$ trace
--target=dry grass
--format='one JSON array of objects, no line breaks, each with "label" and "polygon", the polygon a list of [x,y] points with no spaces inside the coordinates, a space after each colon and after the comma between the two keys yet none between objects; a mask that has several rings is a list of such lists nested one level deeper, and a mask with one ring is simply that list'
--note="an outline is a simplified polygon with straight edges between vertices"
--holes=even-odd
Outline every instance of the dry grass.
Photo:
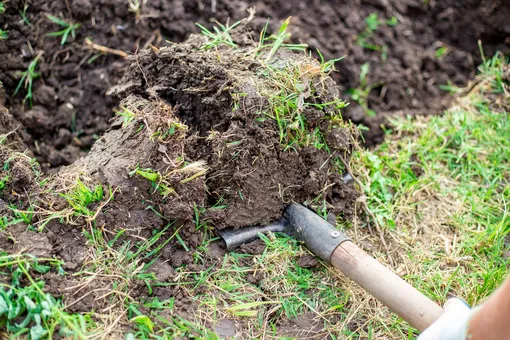
[{"label": "dry grass", "polygon": [[[452,295],[458,295],[474,305],[491,293],[508,273],[508,244],[505,240],[510,231],[508,211],[510,168],[510,136],[508,82],[503,75],[508,73],[508,61],[499,55],[482,64],[482,74],[457,105],[440,117],[398,118],[393,123],[394,128],[384,143],[374,151],[359,150],[352,159],[350,166],[363,195],[357,203],[366,213],[349,223],[338,221],[338,227],[346,229],[353,241],[429,297],[441,304]],[[304,269],[299,260],[311,255],[295,240],[283,235],[263,237],[265,248],[261,255],[252,255],[231,253],[224,256],[221,263],[211,262],[210,245],[217,240],[207,236],[193,255],[196,264],[177,268],[174,277],[159,286],[177,290],[192,312],[183,316],[174,306],[174,297],[161,301],[143,297],[134,283],[145,282],[148,288],[155,283],[150,267],[157,257],[158,249],[177,236],[178,228],[165,229],[137,243],[121,242],[114,246],[120,235],[106,235],[103,227],[88,223],[89,257],[81,271],[75,275],[78,284],[69,288],[76,295],[93,294],[96,301],[104,301],[103,306],[82,322],[81,314],[68,315],[58,308],[50,321],[62,324],[61,316],[79,330],[77,338],[130,339],[170,339],[177,338],[219,339],[225,337],[215,332],[218,321],[227,319],[235,322],[234,338],[281,339],[291,337],[313,339],[398,339],[413,338],[417,332],[338,271],[321,262]],[[67,194],[88,196],[94,189],[91,183],[81,187],[71,180],[65,185]],[[201,223],[197,217],[197,228],[210,233],[210,226]],[[191,173],[201,173],[203,164],[193,164]],[[106,194],[100,202],[109,202]]]}]

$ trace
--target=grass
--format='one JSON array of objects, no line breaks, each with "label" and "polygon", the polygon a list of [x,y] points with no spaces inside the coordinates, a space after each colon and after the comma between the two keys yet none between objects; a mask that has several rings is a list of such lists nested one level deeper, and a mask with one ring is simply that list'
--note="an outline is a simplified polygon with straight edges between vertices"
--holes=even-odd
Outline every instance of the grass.
[{"label": "grass", "polygon": [[139,20],[141,16],[141,12],[144,6],[146,5],[147,1],[148,0],[128,0],[128,6],[129,12],[135,13],[135,16],[137,21]]},{"label": "grass", "polygon": [[[503,82],[503,71],[508,69],[508,58],[498,55],[481,64],[481,74],[473,89],[443,116],[416,119],[404,118],[393,121],[394,128],[388,140],[374,152],[363,151],[357,154],[351,166],[358,169],[361,186],[366,196],[366,205],[378,226],[389,230],[386,234],[390,236],[393,244],[398,250],[387,252],[396,263],[401,263],[408,268],[406,276],[415,286],[437,301],[444,302],[450,294],[458,295],[474,305],[491,293],[508,273],[509,260],[503,254],[509,249],[506,240],[510,227],[508,215],[510,160],[510,121],[508,117],[508,83]],[[495,94],[501,96],[495,102],[492,98]]]},{"label": "grass", "polygon": [[201,29],[201,34],[208,38],[208,41],[201,46],[201,49],[206,50],[214,49],[221,45],[226,45],[234,48],[238,47],[234,42],[229,32],[243,21],[238,21],[231,25],[228,24],[224,25],[216,21],[217,26],[213,26],[213,31],[198,23],[195,24]]},{"label": "grass", "polygon": [[370,109],[368,103],[368,98],[371,91],[378,87],[382,85],[378,83],[370,84],[368,82],[368,75],[370,68],[370,62],[363,63],[360,68],[359,85],[355,88],[350,88],[347,92],[355,102],[357,102],[364,111],[369,117],[373,117],[377,115],[375,111]]},{"label": "grass", "polygon": [[271,110],[266,112],[260,112],[259,121],[263,121],[266,117],[276,121],[280,137],[280,142],[285,150],[292,149],[296,150],[303,147],[313,146],[319,149],[329,149],[325,139],[319,128],[311,129],[303,112],[307,109],[312,108],[324,111],[332,124],[344,125],[341,118],[340,111],[346,105],[344,101],[336,99],[328,103],[315,104],[314,98],[321,89],[324,74],[321,70],[319,65],[311,64],[288,64],[283,67],[276,67],[270,64],[266,64],[260,75],[269,80],[266,84],[267,88],[258,91],[269,99]]},{"label": "grass", "polygon": [[[364,197],[360,202],[369,214],[344,226],[353,240],[432,299],[442,304],[452,295],[457,295],[474,305],[490,294],[507,275],[510,260],[502,255],[510,249],[504,241],[510,231],[508,220],[510,139],[510,123],[508,117],[508,83],[503,82],[503,71],[509,62],[499,55],[484,62],[476,84],[468,94],[442,116],[395,119],[384,143],[374,150],[359,150],[352,159],[351,166]],[[182,287],[192,298],[196,307],[188,320],[194,326],[185,328],[197,337],[215,339],[213,325],[220,319],[236,320],[238,326],[237,335],[243,338],[281,338],[281,322],[305,315],[312,320],[312,325],[301,332],[301,337],[322,339],[329,336],[335,339],[407,339],[416,337],[416,331],[335,270],[321,263],[311,268],[302,268],[298,260],[309,253],[298,242],[284,235],[261,237],[266,246],[261,255],[227,254],[219,265],[212,265],[198,271],[186,266],[177,268],[179,280],[162,285]],[[161,317],[173,304],[149,300],[151,311],[141,318],[136,336],[149,339],[150,334],[165,334],[163,338],[184,334],[176,332],[175,317],[163,318],[169,322],[166,332]],[[205,238],[203,245],[194,258],[196,264],[207,265],[207,249],[212,239]],[[255,277],[259,284],[250,284],[247,279]]]},{"label": "grass", "polygon": [[[71,336],[77,339],[86,339],[85,335],[87,326],[92,322],[88,315],[72,314],[65,312],[63,302],[44,292],[45,281],[35,278],[54,269],[63,275],[62,262],[49,258],[37,258],[31,255],[17,254],[8,254],[1,252],[0,257],[0,274],[2,281],[0,285],[0,326],[13,339],[22,337],[33,340],[42,339],[49,339],[59,336]],[[10,279],[10,284],[2,279]]]},{"label": "grass", "polygon": [[27,3],[25,3],[23,7],[23,10],[19,12],[19,13],[26,25],[30,26],[31,24],[30,20],[28,18],[26,13],[29,7],[29,4]]},{"label": "grass", "polygon": [[26,71],[21,72],[21,78],[13,94],[13,96],[17,94],[21,88],[23,86],[26,91],[26,94],[23,100],[23,105],[28,101],[30,107],[32,107],[33,99],[33,82],[42,75],[36,71],[37,64],[42,54],[39,54],[30,62]]},{"label": "grass", "polygon": [[63,20],[55,16],[51,15],[47,15],[48,19],[55,24],[59,25],[62,29],[59,31],[51,32],[46,35],[56,37],[61,37],[61,45],[65,45],[70,34],[74,39],[76,36],[76,32],[81,26],[81,24]]},{"label": "grass", "polygon": [[[220,339],[214,328],[221,319],[235,321],[237,338],[287,339],[292,337],[287,326],[290,319],[297,324],[306,319],[296,337],[322,339],[412,339],[417,332],[333,268],[319,261],[303,267],[303,259],[310,258],[310,253],[300,243],[285,235],[260,236],[265,247],[261,254],[253,255],[232,252],[217,258],[210,252],[216,240],[202,208],[194,206],[195,233],[200,244],[192,247],[183,227],[162,215],[160,206],[148,199],[142,203],[159,218],[168,222],[166,226],[146,236],[130,234],[130,230],[109,228],[95,223],[94,216],[114,197],[112,191],[85,180],[74,181],[54,193],[66,203],[65,216],[88,221],[83,231],[88,243],[88,259],[72,278],[79,281],[77,288],[105,302],[106,308],[81,314],[68,314],[62,301],[44,293],[43,275],[51,271],[62,274],[60,262],[54,259],[36,259],[32,256],[0,254],[1,287],[0,322],[14,338],[20,333],[34,339],[57,337],[56,333],[73,338],[121,337],[128,339],[170,339],[177,338]],[[345,229],[354,241],[436,302],[442,304],[452,295],[457,295],[474,305],[490,294],[508,274],[508,236],[510,229],[508,214],[510,167],[510,123],[508,111],[508,58],[498,55],[483,62],[477,79],[452,108],[440,116],[395,118],[383,144],[372,150],[357,150],[349,165],[363,196],[357,201],[367,213],[349,222],[338,220],[337,227]],[[260,118],[276,119],[282,141],[289,149],[307,145],[327,147],[318,135],[308,134],[300,109],[307,105],[322,110],[334,120],[340,102],[317,104],[312,101],[314,91],[321,91],[323,75],[332,70],[334,62],[275,66],[268,57],[276,44],[283,48],[276,35],[270,41],[263,38],[256,53],[251,55],[265,67],[260,70],[273,79],[269,86],[274,96],[269,96],[274,111],[260,114]],[[150,183],[153,190],[167,190],[176,180],[185,183],[205,174],[205,165],[177,160],[175,170],[165,173],[154,169],[137,167],[130,174]],[[176,266],[172,278],[160,282],[151,268],[169,243],[180,244],[183,251],[191,252],[192,264]],[[22,210],[12,206],[15,222],[29,224],[39,217],[37,208]],[[153,133],[152,140],[164,141],[180,127],[170,124]],[[0,220],[0,226],[8,229],[14,220]],[[169,292],[167,298],[155,293],[157,289]],[[192,312],[182,316],[183,303]],[[133,115],[124,113],[125,122]],[[20,311],[9,316],[9,310]],[[11,278],[10,284],[3,277]]]},{"label": "grass", "polygon": [[178,168],[163,174],[150,168],[144,168],[144,169],[137,167],[128,174],[131,176],[138,176],[147,180],[151,183],[152,193],[157,192],[163,196],[176,195],[176,193],[171,183],[175,181],[181,184],[187,183],[205,175],[208,169],[204,161],[198,161],[190,163],[183,162],[182,160],[176,160]]},{"label": "grass", "polygon": [[135,113],[127,108],[125,107],[121,107],[120,109],[115,111],[115,114],[121,117],[123,117],[123,127],[125,127],[129,125],[136,117]]},{"label": "grass", "polygon": [[[342,121],[340,110],[346,106],[345,102],[338,98],[333,98],[330,102],[324,103],[317,99],[326,92],[324,81],[329,74],[334,70],[334,64],[342,58],[326,61],[318,51],[320,62],[310,62],[307,57],[302,60],[275,61],[275,56],[285,50],[306,52],[307,44],[288,43],[291,35],[288,31],[290,16],[282,24],[277,33],[269,35],[267,31],[268,27],[268,22],[261,32],[257,45],[253,48],[238,51],[237,47],[229,32],[243,21],[237,22],[231,26],[218,23],[219,27],[214,27],[214,32],[210,31],[202,25],[198,24],[207,40],[200,48],[207,50],[226,45],[239,53],[242,57],[252,59],[260,64],[259,74],[263,79],[262,84],[256,84],[260,96],[268,99],[271,109],[263,112],[258,112],[259,117],[255,120],[262,122],[269,118],[274,120],[277,124],[281,143],[284,150],[297,150],[304,147],[312,146],[318,149],[329,149],[324,136],[318,127],[310,127],[305,116],[305,111],[310,110],[322,111],[327,115],[325,119],[330,127],[347,127],[346,123]],[[246,93],[233,93],[233,111],[237,110]]]}]

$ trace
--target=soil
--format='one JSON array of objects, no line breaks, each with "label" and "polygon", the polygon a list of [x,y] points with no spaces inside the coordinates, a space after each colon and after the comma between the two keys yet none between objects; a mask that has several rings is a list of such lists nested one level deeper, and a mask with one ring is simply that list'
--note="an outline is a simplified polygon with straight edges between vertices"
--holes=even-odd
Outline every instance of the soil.
[{"label": "soil", "polygon": [[[63,168],[44,182],[39,166],[26,155],[14,152],[15,134],[0,148],[0,160],[9,179],[2,190],[1,200],[8,215],[12,216],[12,204],[22,211],[37,207],[30,225],[21,223],[6,229],[0,239],[6,250],[31,252],[41,256],[54,256],[64,261],[64,269],[71,274],[94,262],[89,251],[91,221],[75,212],[59,218],[47,219],[69,210],[69,198],[78,179],[88,187],[99,185],[113,197],[86,206],[94,213],[94,226],[105,234],[106,241],[114,246],[149,238],[156,232],[171,229],[157,243],[166,244],[151,270],[160,282],[172,281],[176,275],[174,269],[185,265],[187,270],[199,272],[219,262],[224,249],[213,242],[209,259],[202,265],[195,265],[193,252],[202,245],[207,228],[240,227],[268,223],[281,217],[284,207],[290,202],[306,202],[314,208],[324,205],[335,215],[346,220],[352,219],[358,194],[351,184],[344,183],[340,172],[356,144],[357,131],[341,119],[335,103],[339,95],[334,80],[321,72],[305,75],[294,70],[318,69],[319,63],[303,54],[280,49],[270,61],[271,68],[257,58],[246,56],[256,49],[255,38],[258,34],[248,21],[231,34],[239,49],[223,46],[203,52],[204,36],[194,35],[185,42],[159,50],[145,50],[132,57],[123,79],[109,91],[133,117],[117,117],[84,157]],[[261,112],[273,113],[274,105],[265,94],[279,84],[266,72],[272,69],[277,70],[291,81],[298,81],[303,85],[302,100],[310,105],[299,109],[306,120],[302,126],[306,136],[314,141],[285,148],[287,141],[281,139],[279,125],[275,119],[261,119]],[[73,311],[100,310],[106,306],[102,287],[108,286],[108,279],[82,287],[72,276],[58,277],[47,275],[46,291],[63,297]],[[193,303],[188,291],[176,287],[171,289],[155,288],[152,295],[164,298],[175,297],[176,312],[185,316],[193,312]],[[134,277],[130,283],[130,294],[141,299],[150,297],[145,284]],[[264,243],[256,242],[242,247],[241,252],[260,253],[264,248]],[[247,275],[247,281],[256,284],[261,278],[256,275]],[[289,135],[296,133],[290,126],[284,131]],[[148,173],[155,175],[156,179],[149,180]],[[199,222],[209,227],[196,227]],[[180,240],[172,236],[179,233]]]},{"label": "soil", "polygon": [[[192,251],[201,245],[207,231],[196,227],[195,214],[215,228],[236,227],[268,222],[280,216],[286,201],[311,202],[320,192],[335,216],[350,220],[357,195],[351,185],[344,184],[328,153],[310,148],[295,153],[282,151],[274,121],[256,122],[255,105],[268,105],[255,95],[250,79],[258,79],[257,67],[226,52],[220,61],[214,53],[206,54],[198,51],[202,38],[194,37],[185,44],[169,43],[184,41],[190,33],[198,31],[195,21],[212,28],[212,20],[233,22],[248,16],[247,8],[255,6],[256,13],[245,33],[234,37],[240,46],[247,48],[270,18],[269,31],[276,31],[281,20],[291,16],[292,40],[309,44],[312,51],[319,49],[326,59],[346,57],[335,65],[337,69],[320,99],[338,95],[352,102],[342,113],[344,118],[369,127],[363,133],[365,145],[371,146],[381,142],[388,117],[397,114],[437,114],[452,98],[437,86],[450,82],[463,86],[474,73],[479,56],[477,39],[482,41],[486,56],[498,50],[508,53],[510,40],[510,7],[502,1],[388,1],[384,0],[346,1],[341,4],[317,1],[179,1],[150,0],[138,16],[129,11],[124,0],[10,1],[0,19],[0,28],[8,30],[8,40],[0,40],[0,135],[13,131],[0,148],[0,162],[8,162],[12,177],[0,195],[0,215],[10,215],[9,203],[24,209],[37,198],[44,208],[57,209],[66,204],[64,199],[49,199],[40,184],[44,172],[57,174],[48,181],[53,192],[64,190],[78,177],[86,183],[101,183],[106,193],[110,187],[119,188],[97,216],[96,223],[112,241],[121,228],[127,233],[116,240],[116,245],[149,237],[172,222],[171,228],[178,231],[186,246],[172,238],[151,270],[161,282],[170,281],[176,277],[175,268],[186,264],[191,271],[202,269],[193,265]],[[84,220],[77,219],[72,226],[56,221],[49,222],[41,233],[29,230],[25,224],[12,225],[0,235],[0,249],[11,253],[25,251],[64,259],[67,273],[78,271],[87,259],[88,242],[83,232]],[[77,311],[101,310],[108,303],[96,291],[110,283],[96,281],[80,293],[81,300],[62,288],[77,286],[73,278],[47,275],[47,291],[64,298]],[[321,112],[315,126],[323,131],[334,150],[349,157],[351,131],[333,129],[320,120],[328,113]],[[13,96],[22,73],[36,56],[40,56],[36,70],[41,76],[33,83],[33,107],[22,102],[27,90]],[[186,291],[176,287],[171,289],[155,288],[153,296],[174,297],[177,314],[193,314],[193,300]],[[75,38],[69,35],[67,44],[60,46],[60,38],[46,35],[61,29],[46,18],[49,13],[81,24]],[[129,174],[138,167],[168,174],[168,184],[176,194],[163,195],[143,176]],[[313,316],[288,322],[288,334],[313,336],[319,329],[313,322]],[[372,13],[377,13],[381,24],[366,40],[376,50],[361,47],[359,42],[367,27],[365,20]],[[204,268],[219,263],[226,252],[222,244],[212,243]],[[368,86],[367,107],[359,105],[348,96],[349,90]],[[98,52],[84,42],[87,36],[96,44],[127,52],[130,57]],[[117,117],[112,119],[114,108],[127,107],[137,114],[130,124]],[[189,173],[177,172],[186,164],[193,164],[207,172],[189,181]],[[130,284],[131,295],[148,296],[145,284],[134,279]],[[240,248],[242,252],[257,254],[263,251],[264,243],[257,241]],[[240,110],[233,111],[232,89],[246,94]],[[236,330],[236,325],[228,319],[218,326],[227,335]],[[304,257],[297,262],[305,268],[316,266],[315,258]],[[360,80],[361,66],[370,63],[366,80]],[[186,125],[163,138],[155,133]],[[254,274],[249,274],[247,280],[257,285],[261,278]],[[278,55],[281,60],[294,60],[292,55]],[[376,117],[368,117],[366,109],[376,111]],[[32,154],[41,166],[29,161]],[[395,16],[396,25],[386,23]],[[20,17],[25,12],[29,24]]]},{"label": "soil", "polygon": [[[115,0],[26,1],[10,0],[0,19],[0,27],[8,30],[9,39],[0,41],[0,78],[7,92],[7,105],[12,115],[24,126],[20,131],[25,142],[34,153],[44,170],[54,169],[71,163],[88,152],[96,139],[108,128],[117,101],[105,95],[107,90],[119,80],[128,62],[116,55],[99,53],[84,43],[86,37],[99,44],[133,54],[151,45],[158,47],[183,40],[191,33],[198,31],[195,21],[210,26],[213,19],[223,22],[239,20],[248,16],[247,8],[254,6],[256,10],[255,23],[260,30],[271,17],[270,29],[277,29],[278,21],[291,16],[293,40],[308,43],[312,51],[319,49],[326,59],[346,57],[336,64],[339,72],[332,75],[339,85],[342,96],[348,99],[347,91],[359,87],[361,64],[370,63],[366,84],[373,85],[368,97],[368,107],[378,113],[376,117],[368,117],[363,108],[354,102],[344,112],[345,117],[370,128],[364,134],[364,142],[369,146],[382,141],[381,123],[387,123],[386,117],[397,113],[424,114],[440,112],[451,98],[437,87],[449,81],[462,86],[473,75],[479,56],[477,40],[481,39],[487,56],[498,50],[508,52],[510,28],[506,19],[510,16],[510,7],[503,1],[439,1],[399,0],[390,2],[385,0],[347,1],[341,4],[315,1],[213,1],[149,1],[138,17],[129,11],[125,1]],[[21,104],[25,92],[12,96],[19,81],[19,75],[39,52],[43,52],[36,70],[42,75],[33,84],[34,101],[32,109]],[[356,41],[366,28],[365,17],[377,12],[380,22],[396,17],[396,26],[381,24],[366,42],[388,50],[385,61],[380,52],[360,47]],[[76,38],[69,37],[67,45],[60,45],[60,38],[46,35],[60,28],[47,19],[46,14],[58,15],[83,25],[76,31]],[[447,52],[442,58],[435,58],[435,51],[444,46]],[[24,12],[31,25],[21,19],[20,12]]]}]

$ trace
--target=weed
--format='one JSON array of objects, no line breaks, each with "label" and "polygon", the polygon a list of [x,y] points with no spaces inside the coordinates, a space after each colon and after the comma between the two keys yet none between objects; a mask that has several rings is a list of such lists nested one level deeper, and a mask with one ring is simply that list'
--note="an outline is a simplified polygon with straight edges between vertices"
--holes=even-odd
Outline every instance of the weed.
[{"label": "weed", "polygon": [[46,35],[56,37],[62,36],[61,42],[61,46],[65,44],[67,40],[69,35],[71,35],[74,39],[76,36],[76,30],[80,28],[81,24],[77,23],[69,22],[51,15],[47,15],[47,18],[52,22],[62,27],[63,29],[59,31],[47,33],[49,34]]},{"label": "weed", "polygon": [[128,8],[130,12],[135,13],[135,16],[137,21],[139,20],[141,16],[141,12],[144,6],[146,5],[147,1],[148,0],[128,0]]},{"label": "weed", "polygon": [[29,7],[29,6],[26,2],[23,8],[23,9],[24,10],[19,12],[23,20],[27,25],[31,25],[31,23],[28,18],[26,13]]},{"label": "weed", "polygon": [[274,55],[275,55],[279,48],[284,48],[289,50],[304,51],[308,48],[308,44],[299,44],[285,43],[285,41],[289,39],[291,35],[287,30],[288,26],[290,22],[290,17],[284,21],[279,29],[278,33],[274,35],[267,36],[267,31],[269,19],[260,34],[258,46],[253,50],[252,55],[260,59],[265,51],[270,50],[264,58],[266,61],[270,61]]},{"label": "weed", "polygon": [[359,104],[367,115],[367,116],[372,117],[377,115],[377,113],[369,108],[368,101],[368,97],[371,91],[376,88],[382,85],[378,83],[368,84],[368,75],[370,67],[370,63],[366,62],[360,67],[359,86],[356,88],[350,88],[347,92],[355,102]]},{"label": "weed", "polygon": [[65,193],[60,194],[61,197],[65,198],[68,203],[72,209],[74,216],[89,217],[93,216],[94,212],[93,212],[88,208],[90,204],[100,202],[103,198],[104,193],[102,185],[96,185],[92,188],[90,188],[77,178],[76,184],[72,189]]},{"label": "weed", "polygon": [[4,40],[8,39],[8,31],[6,30],[0,29],[0,40]]},{"label": "weed", "polygon": [[121,126],[125,127],[127,126],[135,119],[136,115],[130,110],[125,107],[123,107],[119,110],[115,110],[115,114],[124,118],[123,125]]},{"label": "weed", "polygon": [[[41,274],[47,273],[53,267],[63,274],[61,261],[50,259],[38,259],[34,256],[21,254],[11,255],[0,253],[0,270],[2,275],[7,275],[11,277],[11,284],[2,283],[0,290],[0,324],[13,338],[26,337],[33,340],[46,338],[63,337],[72,337],[80,339],[86,339],[87,328],[91,323],[90,317],[79,314],[69,314],[64,311],[62,302],[47,293],[43,293],[44,281],[37,281],[30,272]],[[41,262],[49,264],[44,266]]]},{"label": "weed", "polygon": [[36,73],[36,69],[38,61],[42,54],[38,54],[29,64],[27,70],[21,73],[21,78],[13,94],[13,96],[17,94],[22,85],[27,92],[23,100],[23,105],[28,99],[29,107],[32,107],[33,99],[33,81],[40,77],[40,73]]},{"label": "weed", "polygon": [[5,5],[3,2],[0,2],[0,14],[3,14],[5,11],[6,10]]},{"label": "weed", "polygon": [[195,24],[201,29],[201,33],[208,38],[208,41],[201,46],[201,49],[206,50],[214,49],[221,45],[226,45],[235,48],[238,46],[233,42],[230,31],[241,23],[243,21],[239,21],[230,26],[228,23],[224,25],[216,21],[217,26],[213,26],[213,31],[211,31],[204,26],[198,23]]}]

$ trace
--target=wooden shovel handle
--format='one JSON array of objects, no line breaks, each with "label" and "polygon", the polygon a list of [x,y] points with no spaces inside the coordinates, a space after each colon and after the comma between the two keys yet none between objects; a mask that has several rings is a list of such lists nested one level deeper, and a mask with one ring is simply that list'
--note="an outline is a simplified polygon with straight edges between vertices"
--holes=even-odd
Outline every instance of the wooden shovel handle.
[{"label": "wooden shovel handle", "polygon": [[336,248],[331,257],[331,262],[333,266],[337,268],[395,313],[421,332],[428,328],[432,323],[438,319],[442,312],[442,308],[407,283],[402,279],[362,250],[350,241],[347,241],[342,243]]}]

